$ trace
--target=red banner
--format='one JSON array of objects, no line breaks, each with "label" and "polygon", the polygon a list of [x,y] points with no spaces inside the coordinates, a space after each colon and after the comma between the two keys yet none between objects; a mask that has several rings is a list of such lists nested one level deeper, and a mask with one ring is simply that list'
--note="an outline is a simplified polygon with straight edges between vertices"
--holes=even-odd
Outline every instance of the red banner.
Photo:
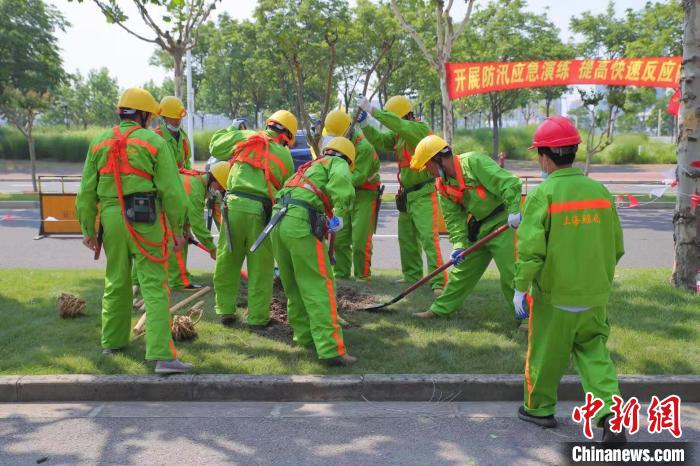
[{"label": "red banner", "polygon": [[558,86],[574,84],[595,84],[652,87],[677,87],[680,79],[681,57],[648,58],[605,60],[564,60],[521,62],[469,63],[446,63],[446,67],[449,93],[450,99],[457,99],[466,96],[497,91],[522,88]]}]

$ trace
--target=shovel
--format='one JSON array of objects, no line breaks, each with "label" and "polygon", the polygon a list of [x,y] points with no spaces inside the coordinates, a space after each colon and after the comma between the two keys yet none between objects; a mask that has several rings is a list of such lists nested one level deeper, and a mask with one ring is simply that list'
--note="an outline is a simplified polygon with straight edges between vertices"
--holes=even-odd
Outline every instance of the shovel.
[{"label": "shovel", "polygon": [[[373,305],[362,309],[363,311],[376,312],[399,301],[415,290],[420,287],[445,270],[454,264],[454,260],[450,260],[407,288],[391,300],[385,303]],[[493,231],[462,252],[460,257],[464,257],[482,248],[487,243],[497,236],[501,234],[507,230],[510,227],[506,224]]]}]

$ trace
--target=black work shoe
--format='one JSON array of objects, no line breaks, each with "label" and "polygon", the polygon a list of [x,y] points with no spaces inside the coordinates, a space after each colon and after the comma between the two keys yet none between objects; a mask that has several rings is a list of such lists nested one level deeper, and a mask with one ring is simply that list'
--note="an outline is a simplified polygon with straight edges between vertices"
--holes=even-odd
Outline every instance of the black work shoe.
[{"label": "black work shoe", "polygon": [[102,350],[101,355],[104,356],[112,356],[117,354],[122,353],[123,349],[121,348],[106,348]]},{"label": "black work shoe", "polygon": [[616,433],[611,430],[610,422],[613,418],[613,414],[608,414],[603,420],[603,427],[602,444],[605,446],[621,446],[627,443],[626,433],[625,432],[624,427],[622,427],[620,432]]},{"label": "black work shoe", "polygon": [[220,322],[224,327],[233,327],[235,324],[237,319],[236,319],[235,315],[225,315],[221,317]]},{"label": "black work shoe", "polygon": [[344,355],[333,358],[327,359],[322,359],[321,362],[325,365],[329,367],[341,367],[345,366],[346,367],[351,365],[357,362],[357,358],[346,354]]},{"label": "black work shoe", "polygon": [[199,284],[191,283],[189,285],[184,287],[185,290],[195,290],[203,288],[203,285]]},{"label": "black work shoe", "polygon": [[524,406],[520,406],[518,410],[518,418],[524,421],[532,423],[544,428],[553,428],[557,426],[557,422],[553,415],[545,416],[536,416],[526,413]]}]

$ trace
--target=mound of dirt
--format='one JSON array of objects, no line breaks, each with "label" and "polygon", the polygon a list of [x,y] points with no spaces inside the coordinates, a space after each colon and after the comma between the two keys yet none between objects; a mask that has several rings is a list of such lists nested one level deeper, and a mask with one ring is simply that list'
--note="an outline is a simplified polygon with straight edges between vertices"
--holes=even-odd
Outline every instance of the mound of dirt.
[{"label": "mound of dirt", "polygon": [[337,300],[338,310],[341,311],[351,312],[363,309],[377,303],[377,297],[372,295],[367,294],[355,289],[347,287],[339,287],[336,292],[337,296]]}]

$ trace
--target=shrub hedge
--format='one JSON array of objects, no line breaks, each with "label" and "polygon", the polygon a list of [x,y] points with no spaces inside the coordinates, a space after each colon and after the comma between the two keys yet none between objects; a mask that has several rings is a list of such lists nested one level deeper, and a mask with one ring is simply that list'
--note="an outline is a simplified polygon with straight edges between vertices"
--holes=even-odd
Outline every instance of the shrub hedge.
[{"label": "shrub hedge", "polygon": [[[676,163],[676,145],[655,141],[642,134],[622,134],[617,136],[612,144],[594,157],[593,163],[622,164]],[[37,158],[43,160],[82,162],[88,149],[91,139],[104,128],[90,127],[84,130],[69,130],[58,128],[39,128],[35,130]],[[531,144],[534,126],[514,128],[505,128],[501,130],[500,150],[504,151],[509,159],[536,159],[536,152],[526,150]],[[491,154],[491,130],[487,128],[472,130],[456,130],[454,144],[456,152],[479,151]],[[26,140],[20,132],[11,127],[0,127],[0,159],[28,159],[28,148]],[[213,131],[199,131],[194,134],[195,152],[197,160],[205,160],[210,156],[208,146]],[[395,155],[391,152],[380,151],[381,160],[394,161]],[[585,159],[585,151],[580,149],[576,157],[581,160]]]}]

